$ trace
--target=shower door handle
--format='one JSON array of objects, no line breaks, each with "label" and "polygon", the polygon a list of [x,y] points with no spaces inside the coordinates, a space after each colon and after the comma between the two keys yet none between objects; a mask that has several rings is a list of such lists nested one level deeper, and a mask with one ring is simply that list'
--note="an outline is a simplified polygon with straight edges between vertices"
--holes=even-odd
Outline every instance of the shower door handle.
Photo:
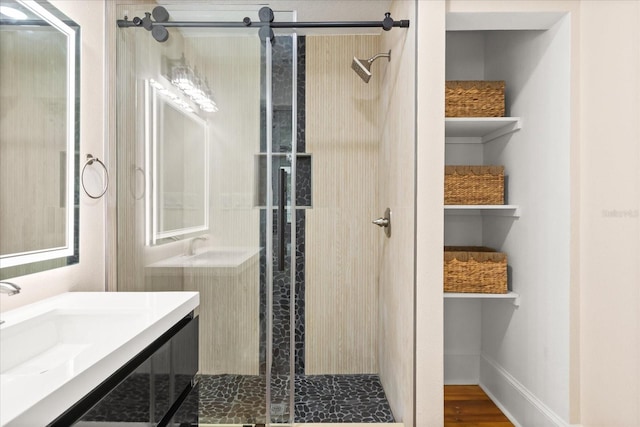
[{"label": "shower door handle", "polygon": [[287,173],[285,169],[280,169],[279,178],[279,189],[278,212],[278,223],[279,245],[279,254],[278,267],[279,271],[285,271],[285,238],[286,216],[286,177]]},{"label": "shower door handle", "polygon": [[389,208],[388,207],[385,211],[384,216],[379,218],[372,221],[373,224],[377,225],[382,228],[384,228],[385,233],[387,237],[391,237],[391,212]]}]

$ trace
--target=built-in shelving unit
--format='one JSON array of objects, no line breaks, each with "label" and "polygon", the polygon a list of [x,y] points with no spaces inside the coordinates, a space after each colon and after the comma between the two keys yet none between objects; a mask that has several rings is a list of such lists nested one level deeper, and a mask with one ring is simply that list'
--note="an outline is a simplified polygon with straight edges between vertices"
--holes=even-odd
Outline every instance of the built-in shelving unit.
[{"label": "built-in shelving unit", "polygon": [[[522,128],[522,121],[520,117],[471,117],[451,118],[447,117],[445,121],[445,144],[484,144],[518,131]],[[444,205],[444,211],[445,217],[456,216],[495,216],[519,218],[521,213],[519,205]],[[519,296],[512,292],[505,294],[459,293],[445,293],[444,298],[505,299],[514,300],[514,305],[519,306]],[[461,146],[462,151],[467,149]]]},{"label": "built-in shelving unit", "polygon": [[469,138],[464,140],[456,139],[449,139],[445,141],[448,143],[487,143],[503,136],[516,132],[522,128],[522,120],[518,117],[465,117],[461,118],[445,118],[445,136],[448,138]]},{"label": "built-in shelving unit", "polygon": [[444,206],[444,244],[450,246],[485,246],[507,254],[507,273],[511,291],[503,294],[443,293],[443,321],[444,384],[481,384],[502,407],[513,416],[514,425],[548,421],[550,413],[559,421],[570,412],[571,355],[571,229],[572,220],[571,197],[571,69],[572,23],[566,14],[545,14],[548,24],[541,23],[542,13],[447,12],[446,57],[445,80],[505,81],[505,117],[479,117],[445,118],[445,165],[502,165],[505,169],[506,206]]},{"label": "built-in shelving unit", "polygon": [[[485,144],[506,135],[519,131],[522,127],[522,120],[518,117],[464,117],[460,118],[445,118],[445,144]],[[444,205],[444,211],[445,217],[458,216],[494,216],[519,218],[521,214],[520,207],[516,205]],[[519,306],[519,295],[513,292],[503,294],[469,293],[444,293],[444,299],[504,299],[511,300],[515,306]],[[461,146],[461,150],[468,150]]]},{"label": "built-in shelving unit", "polygon": [[443,294],[445,299],[497,299],[512,300],[513,305],[517,307],[520,305],[520,294],[510,291],[508,293],[504,294],[473,293],[452,293],[446,292]]}]

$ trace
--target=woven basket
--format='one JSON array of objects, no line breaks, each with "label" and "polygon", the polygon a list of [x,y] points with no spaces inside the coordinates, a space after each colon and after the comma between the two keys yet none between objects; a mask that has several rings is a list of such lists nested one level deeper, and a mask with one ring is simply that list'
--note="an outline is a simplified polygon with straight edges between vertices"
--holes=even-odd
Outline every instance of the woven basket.
[{"label": "woven basket", "polygon": [[460,293],[489,293],[502,294],[507,293],[507,258],[505,253],[497,252],[490,248],[484,247],[463,247],[445,246],[444,255],[444,291]]},{"label": "woven basket", "polygon": [[499,205],[504,204],[504,166],[445,166],[445,176],[444,205]]},{"label": "woven basket", "polygon": [[446,81],[445,100],[446,98],[445,111],[445,117],[503,117],[505,114],[505,81]]}]

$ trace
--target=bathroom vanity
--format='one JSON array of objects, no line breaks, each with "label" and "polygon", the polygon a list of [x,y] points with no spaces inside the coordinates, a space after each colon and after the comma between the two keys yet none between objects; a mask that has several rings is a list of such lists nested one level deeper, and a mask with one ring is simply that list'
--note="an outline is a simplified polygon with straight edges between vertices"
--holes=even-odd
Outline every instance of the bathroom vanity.
[{"label": "bathroom vanity", "polygon": [[198,368],[198,318],[192,314],[199,304],[199,294],[195,292],[120,292],[116,293],[67,293],[0,314],[4,322],[0,328],[0,426],[38,426],[102,425],[117,425],[121,423],[165,426],[174,418],[176,422],[197,423],[197,406],[183,405],[192,393]]}]

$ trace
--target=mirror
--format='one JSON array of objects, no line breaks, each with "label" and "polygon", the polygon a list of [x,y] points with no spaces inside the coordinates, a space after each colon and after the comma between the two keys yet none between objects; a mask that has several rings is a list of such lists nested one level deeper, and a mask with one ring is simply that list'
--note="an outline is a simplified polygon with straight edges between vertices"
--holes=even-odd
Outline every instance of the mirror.
[{"label": "mirror", "polygon": [[29,274],[78,262],[79,140],[79,26],[46,1],[18,0],[0,0],[0,108],[0,279]]},{"label": "mirror", "polygon": [[146,150],[147,187],[145,192],[148,196],[146,205],[147,245],[153,245],[180,239],[187,235],[207,231],[209,227],[209,176],[208,169],[209,155],[207,122],[197,114],[187,101],[171,90],[169,84],[150,79],[145,82],[146,116]]}]

